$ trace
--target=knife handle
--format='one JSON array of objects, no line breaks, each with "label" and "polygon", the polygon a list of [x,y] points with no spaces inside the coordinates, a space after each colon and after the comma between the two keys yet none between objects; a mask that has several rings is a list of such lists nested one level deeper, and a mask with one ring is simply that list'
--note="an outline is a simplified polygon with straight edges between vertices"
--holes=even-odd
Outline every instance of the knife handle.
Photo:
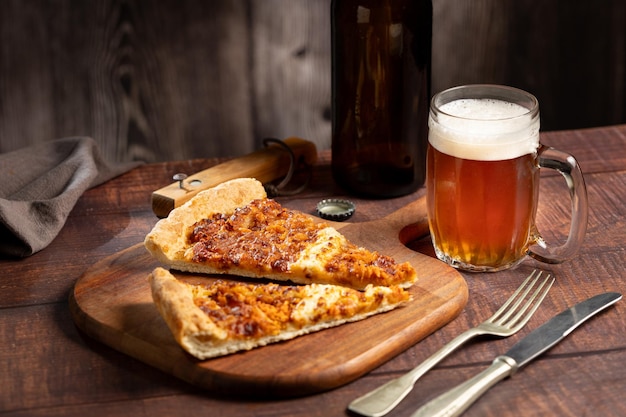
[{"label": "knife handle", "polygon": [[[273,144],[261,150],[231,160],[186,177],[184,186],[178,181],[153,192],[151,198],[153,212],[160,218],[166,217],[171,210],[189,200],[199,192],[231,179],[249,177],[255,178],[264,184],[285,176],[290,168],[291,158],[289,154],[283,147]],[[307,166],[312,166],[317,161],[317,150],[314,143],[297,137],[291,137],[282,141],[291,149],[296,162],[303,161]]]},{"label": "knife handle", "polygon": [[427,403],[415,412],[411,417],[448,417],[459,416],[474,402],[494,385],[501,380],[513,374],[517,368],[516,362],[512,359],[506,356],[498,356],[493,362],[490,367],[467,381],[459,385]]}]

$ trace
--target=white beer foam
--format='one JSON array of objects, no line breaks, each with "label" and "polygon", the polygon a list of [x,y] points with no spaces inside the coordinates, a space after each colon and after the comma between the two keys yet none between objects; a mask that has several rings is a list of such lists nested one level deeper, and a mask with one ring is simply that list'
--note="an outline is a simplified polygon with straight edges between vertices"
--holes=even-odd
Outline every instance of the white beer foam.
[{"label": "white beer foam", "polygon": [[429,141],[433,147],[444,153],[460,158],[475,160],[499,160],[512,159],[530,153],[535,153],[539,145],[539,119],[538,115],[533,121],[528,109],[514,103],[492,99],[461,99],[441,105],[436,122],[429,118]]}]

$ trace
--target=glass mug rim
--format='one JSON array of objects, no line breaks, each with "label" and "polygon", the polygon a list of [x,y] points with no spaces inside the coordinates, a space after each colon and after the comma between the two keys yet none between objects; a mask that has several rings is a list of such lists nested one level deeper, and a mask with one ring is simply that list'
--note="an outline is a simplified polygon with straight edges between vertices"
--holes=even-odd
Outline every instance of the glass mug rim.
[{"label": "glass mug rim", "polygon": [[[467,84],[445,89],[435,94],[432,98],[430,104],[430,108],[431,116],[439,114],[443,114],[453,119],[466,120],[477,120],[486,122],[509,121],[517,119],[528,118],[533,121],[539,114],[539,101],[534,95],[524,90],[518,88],[505,85],[489,84]],[[525,113],[519,114],[515,116],[482,118],[466,117],[451,113],[441,109],[441,106],[450,102],[463,99],[490,99],[503,101],[517,104],[527,109]]]},{"label": "glass mug rim", "polygon": [[[435,94],[431,100],[428,122],[429,128],[428,142],[442,152],[465,159],[488,160],[508,160],[527,154],[536,154],[540,144],[540,134],[539,101],[532,94],[514,87],[491,84],[469,84],[448,89]],[[526,112],[512,107],[514,116],[486,117],[485,114],[492,114],[493,109],[486,112],[482,109],[463,117],[453,112],[442,110],[441,107],[456,100],[489,99],[522,107]],[[501,105],[496,105],[496,114],[503,114]],[[504,115],[509,109],[505,107]]]}]

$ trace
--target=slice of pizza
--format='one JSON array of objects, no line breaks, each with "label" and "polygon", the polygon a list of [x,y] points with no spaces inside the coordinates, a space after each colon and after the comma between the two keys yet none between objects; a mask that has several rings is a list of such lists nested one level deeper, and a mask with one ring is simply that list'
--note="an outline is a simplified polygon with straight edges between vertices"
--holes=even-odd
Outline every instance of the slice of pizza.
[{"label": "slice of pizza", "polygon": [[165,265],[177,270],[200,273],[217,274],[227,274],[256,278],[266,278],[302,284],[316,283],[340,285],[362,290],[369,285],[380,286],[399,285],[406,288],[412,285],[418,278],[414,269],[409,263],[397,263],[390,257],[355,245],[327,223],[320,222],[312,216],[282,207],[277,201],[267,198],[262,184],[256,180],[247,178],[228,181],[213,188],[199,193],[189,201],[171,211],[167,218],[160,220],[146,237],[144,243],[149,252]]},{"label": "slice of pizza", "polygon": [[381,287],[369,286],[363,291],[340,286],[319,284],[299,285],[282,285],[275,283],[254,283],[225,280],[213,280],[204,285],[187,283],[178,279],[167,270],[157,267],[149,277],[153,300],[176,340],[183,349],[198,359],[207,359],[295,338],[299,336],[346,323],[361,320],[372,315],[390,310],[407,302],[410,298],[408,291],[399,287]]}]

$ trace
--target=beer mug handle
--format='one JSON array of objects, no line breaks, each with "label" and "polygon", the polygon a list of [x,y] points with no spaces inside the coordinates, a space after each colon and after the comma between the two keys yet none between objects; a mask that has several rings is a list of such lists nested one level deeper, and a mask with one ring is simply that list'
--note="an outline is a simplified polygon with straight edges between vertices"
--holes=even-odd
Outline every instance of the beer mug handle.
[{"label": "beer mug handle", "polygon": [[549,168],[559,171],[565,179],[568,186],[571,200],[571,223],[568,237],[563,245],[554,247],[548,244],[538,234],[536,244],[529,248],[529,255],[542,262],[556,264],[572,258],[581,247],[587,227],[588,213],[588,204],[586,186],[578,163],[572,155],[552,148],[541,145],[538,151],[538,159],[540,168]]}]

